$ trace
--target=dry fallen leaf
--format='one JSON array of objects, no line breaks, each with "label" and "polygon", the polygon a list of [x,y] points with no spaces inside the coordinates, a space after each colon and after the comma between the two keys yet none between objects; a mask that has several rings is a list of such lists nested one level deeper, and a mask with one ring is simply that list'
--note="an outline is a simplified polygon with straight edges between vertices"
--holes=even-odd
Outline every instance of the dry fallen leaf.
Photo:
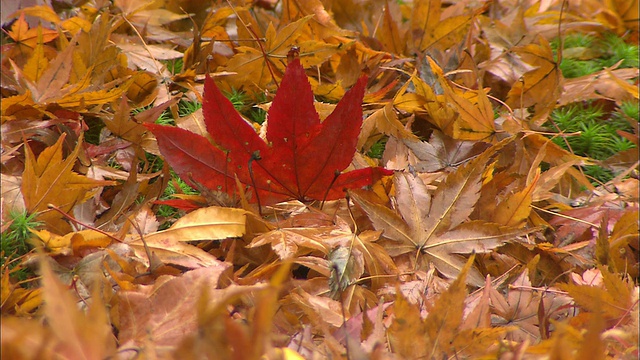
[{"label": "dry fallen leaf", "polygon": [[[27,210],[31,213],[41,212],[38,218],[42,221],[49,222],[53,228],[64,229],[66,225],[60,222],[61,215],[47,208],[49,204],[53,204],[68,213],[74,206],[87,200],[91,195],[90,191],[100,186],[114,185],[112,181],[99,181],[88,178],[72,171],[81,148],[82,136],[79,140],[74,150],[63,161],[63,146],[65,137],[63,134],[54,145],[44,150],[36,159],[28,144],[25,148],[27,158],[22,180],[22,192]],[[60,231],[61,234],[67,231]]]},{"label": "dry fallen leaf", "polygon": [[[453,278],[457,276],[464,262],[459,254],[479,253],[486,252],[508,241],[513,241],[527,232],[495,224],[468,220],[478,199],[483,177],[483,166],[495,151],[506,145],[506,141],[486,151],[479,157],[460,167],[454,172],[450,173],[432,194],[418,177],[408,174],[399,173],[395,175],[396,198],[398,214],[389,208],[368,200],[363,192],[353,191],[351,195],[355,201],[366,213],[377,230],[383,231],[383,236],[390,240],[384,244],[391,257],[414,252],[416,262],[424,256],[430,262],[446,277]],[[467,279],[471,285],[481,286],[484,282],[483,278],[476,269],[472,268]],[[414,266],[425,266],[419,262]]]},{"label": "dry fallen leaf", "polygon": [[[629,359],[638,357],[638,125],[629,106],[638,101],[637,68],[632,62],[637,40],[638,0],[516,1],[265,0],[211,3],[176,0],[53,1],[31,6],[29,1],[2,3],[4,35],[0,78],[2,252],[0,262],[2,359],[78,358],[221,359],[476,359]],[[603,113],[598,125],[627,124],[616,132],[627,149],[599,162],[563,149],[556,140],[579,135],[550,133],[541,127],[558,105],[592,103]],[[554,48],[584,36],[625,41],[624,62],[610,64],[620,49],[582,46],[559,52]],[[594,62],[605,69],[577,79],[564,80],[558,65],[562,60]],[[612,179],[596,185],[589,165],[612,171]]]}]

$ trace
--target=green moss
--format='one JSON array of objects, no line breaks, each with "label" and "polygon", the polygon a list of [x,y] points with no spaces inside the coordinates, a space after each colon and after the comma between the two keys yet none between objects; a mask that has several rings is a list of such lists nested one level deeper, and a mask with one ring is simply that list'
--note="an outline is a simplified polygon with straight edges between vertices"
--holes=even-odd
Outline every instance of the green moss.
[{"label": "green moss", "polygon": [[625,115],[629,118],[640,122],[640,105],[638,100],[629,100],[622,102],[617,113],[621,115]]},{"label": "green moss", "polygon": [[31,230],[39,227],[43,224],[35,220],[35,214],[29,214],[24,211],[10,211],[8,215],[11,224],[7,230],[1,234],[0,246],[1,252],[0,266],[3,267],[8,263],[10,269],[16,269],[12,273],[15,278],[19,281],[26,279],[31,274],[26,270],[17,268],[20,262],[16,260],[28,253],[32,249],[28,242],[32,235]]},{"label": "green moss", "polygon": [[[608,33],[601,37],[597,37],[589,34],[575,33],[569,35],[564,38],[564,46],[563,59],[559,67],[566,78],[572,78],[579,77],[595,73],[606,67],[610,67],[621,61],[619,68],[639,67],[639,49],[637,45],[626,43],[624,39],[612,33]],[[554,39],[551,44],[553,50],[556,54],[559,47],[560,39]]]},{"label": "green moss", "polygon": [[602,46],[606,55],[602,57],[600,61],[602,66],[606,67],[610,67],[622,60],[620,67],[621,68],[639,67],[639,46],[626,43],[623,38],[611,33],[605,35]]},{"label": "green moss", "polygon": [[164,61],[164,63],[170,73],[175,75],[181,73],[183,68],[184,63],[182,58],[177,58],[179,59],[175,59]]},{"label": "green moss", "polygon": [[584,166],[583,171],[586,177],[595,185],[600,185],[605,183],[613,179],[614,175],[612,171],[603,168],[602,166]]},{"label": "green moss", "polygon": [[176,126],[175,121],[173,118],[169,109],[168,109],[164,111],[163,112],[158,119],[156,119],[155,123],[161,125],[169,125]]},{"label": "green moss", "polygon": [[[564,48],[576,48],[580,47],[585,48],[589,48],[593,47],[596,41],[596,37],[592,35],[588,34],[580,33],[573,33],[564,38]],[[557,50],[558,42],[557,39],[554,43],[555,48]]]},{"label": "green moss", "polygon": [[570,59],[564,59],[560,65],[560,69],[562,73],[565,78],[575,78],[590,74],[595,73],[602,70],[602,66],[596,61],[588,60],[577,60],[568,58]]},{"label": "green moss", "polygon": [[[202,105],[198,102],[194,101],[190,101],[182,99],[178,104],[178,116],[183,117],[189,115],[200,109]],[[163,125],[175,126],[176,124],[175,120],[172,115],[170,109],[166,109],[160,116],[155,122],[156,124]]]},{"label": "green moss", "polygon": [[266,102],[266,98],[264,94],[256,94],[256,104],[253,104],[249,95],[242,91],[232,89],[231,93],[226,91],[225,95],[233,105],[235,109],[246,117],[259,124],[262,124],[266,118],[266,111],[263,110],[254,105]]},{"label": "green moss", "polygon": [[367,155],[371,158],[381,159],[385,149],[386,144],[388,140],[388,136],[385,136],[372,145],[368,152],[367,151]]},{"label": "green moss", "polygon": [[187,116],[194,113],[202,107],[202,104],[196,101],[189,101],[182,99],[178,104],[178,115],[181,117]]},{"label": "green moss", "polygon": [[[629,121],[638,121],[637,101],[623,103],[614,113],[606,113],[602,107],[591,103],[574,103],[557,109],[551,114],[551,118],[560,131],[567,133],[579,133],[579,135],[569,136],[565,138],[556,137],[552,140],[560,146],[578,155],[587,157],[597,160],[604,160],[621,151],[627,150],[636,147],[633,143],[617,134],[617,130],[632,132],[633,128]],[[582,170],[593,180],[594,184],[607,182],[615,176],[612,172],[599,166],[587,166]],[[548,126],[553,126],[550,122]]]},{"label": "green moss", "polygon": [[248,98],[245,93],[234,88],[233,87],[231,92],[225,92],[224,94],[229,100],[237,111],[243,111],[246,105]]},{"label": "green moss", "polygon": [[254,107],[248,111],[248,115],[251,120],[259,124],[263,124],[266,119],[267,112],[260,108]]},{"label": "green moss", "polygon": [[[173,199],[173,194],[178,194],[199,195],[198,191],[192,188],[184,181],[172,170],[170,170],[171,179],[168,184],[159,200],[164,200]],[[161,223],[159,230],[163,230],[167,228],[182,215],[177,209],[167,205],[160,205],[156,211],[156,214]]]}]

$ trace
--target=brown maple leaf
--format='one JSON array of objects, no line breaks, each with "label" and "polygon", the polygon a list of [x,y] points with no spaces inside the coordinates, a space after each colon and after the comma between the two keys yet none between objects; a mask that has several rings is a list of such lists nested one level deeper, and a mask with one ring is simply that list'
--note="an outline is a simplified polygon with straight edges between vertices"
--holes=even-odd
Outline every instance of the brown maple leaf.
[{"label": "brown maple leaf", "polygon": [[[376,229],[384,231],[383,236],[390,240],[385,245],[391,256],[415,252],[417,262],[424,256],[430,262],[446,277],[455,278],[464,264],[461,254],[478,253],[487,252],[500,245],[530,231],[507,227],[492,223],[468,220],[479,197],[482,184],[484,166],[493,154],[511,140],[507,139],[486,151],[482,155],[448,175],[432,194],[418,176],[405,173],[397,173],[394,180],[397,193],[395,200],[399,214],[383,205],[377,204],[370,200],[364,191],[350,191],[351,196],[369,217]],[[472,268],[467,281],[471,284],[481,287],[484,282],[483,278],[476,268]]]}]

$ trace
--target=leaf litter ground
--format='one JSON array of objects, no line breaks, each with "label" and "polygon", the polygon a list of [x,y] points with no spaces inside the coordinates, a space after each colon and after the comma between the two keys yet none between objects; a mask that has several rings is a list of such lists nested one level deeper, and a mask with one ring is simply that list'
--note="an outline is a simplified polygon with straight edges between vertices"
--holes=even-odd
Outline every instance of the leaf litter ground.
[{"label": "leaf litter ground", "polygon": [[[597,161],[557,145],[575,135],[545,127],[554,109],[565,104],[593,103],[609,112],[638,101],[638,68],[623,61],[582,78],[564,79],[558,63],[576,52],[554,54],[550,43],[565,31],[637,41],[637,1],[519,2],[508,0],[486,4],[416,0],[411,2],[267,1],[206,5],[120,1],[90,2],[66,12],[44,5],[27,7],[7,16],[2,39],[2,249],[23,249],[6,241],[28,243],[29,254],[2,254],[2,357],[12,358],[281,358],[490,358],[627,359],[638,357],[638,120],[628,116],[622,136],[636,147]],[[160,230],[159,204],[175,205],[182,215],[168,229]],[[589,178],[583,167],[594,165],[613,170],[613,179],[603,184]],[[257,104],[268,113],[262,125],[247,119],[247,108]],[[190,185],[198,194],[178,190],[170,200],[160,200],[169,184],[180,190],[179,181]],[[182,117],[179,106],[202,102],[203,109]],[[224,94],[244,94],[238,112]],[[176,127],[155,124],[159,116],[174,118]]]}]

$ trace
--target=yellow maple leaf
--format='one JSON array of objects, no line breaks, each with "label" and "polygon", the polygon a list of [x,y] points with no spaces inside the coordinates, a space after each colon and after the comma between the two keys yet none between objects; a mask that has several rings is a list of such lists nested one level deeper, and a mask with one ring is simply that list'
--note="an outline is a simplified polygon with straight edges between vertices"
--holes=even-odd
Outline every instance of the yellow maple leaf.
[{"label": "yellow maple leaf", "polygon": [[72,170],[80,151],[82,142],[82,136],[79,140],[74,150],[63,161],[63,145],[66,137],[64,133],[55,144],[47,148],[36,158],[29,146],[25,146],[26,162],[22,180],[22,191],[27,209],[29,213],[41,212],[38,217],[39,221],[55,223],[61,216],[47,208],[49,204],[55,205],[65,212],[70,211],[75,205],[83,202],[91,196],[90,190],[100,186],[114,185],[112,181],[98,181],[79,174]]}]

